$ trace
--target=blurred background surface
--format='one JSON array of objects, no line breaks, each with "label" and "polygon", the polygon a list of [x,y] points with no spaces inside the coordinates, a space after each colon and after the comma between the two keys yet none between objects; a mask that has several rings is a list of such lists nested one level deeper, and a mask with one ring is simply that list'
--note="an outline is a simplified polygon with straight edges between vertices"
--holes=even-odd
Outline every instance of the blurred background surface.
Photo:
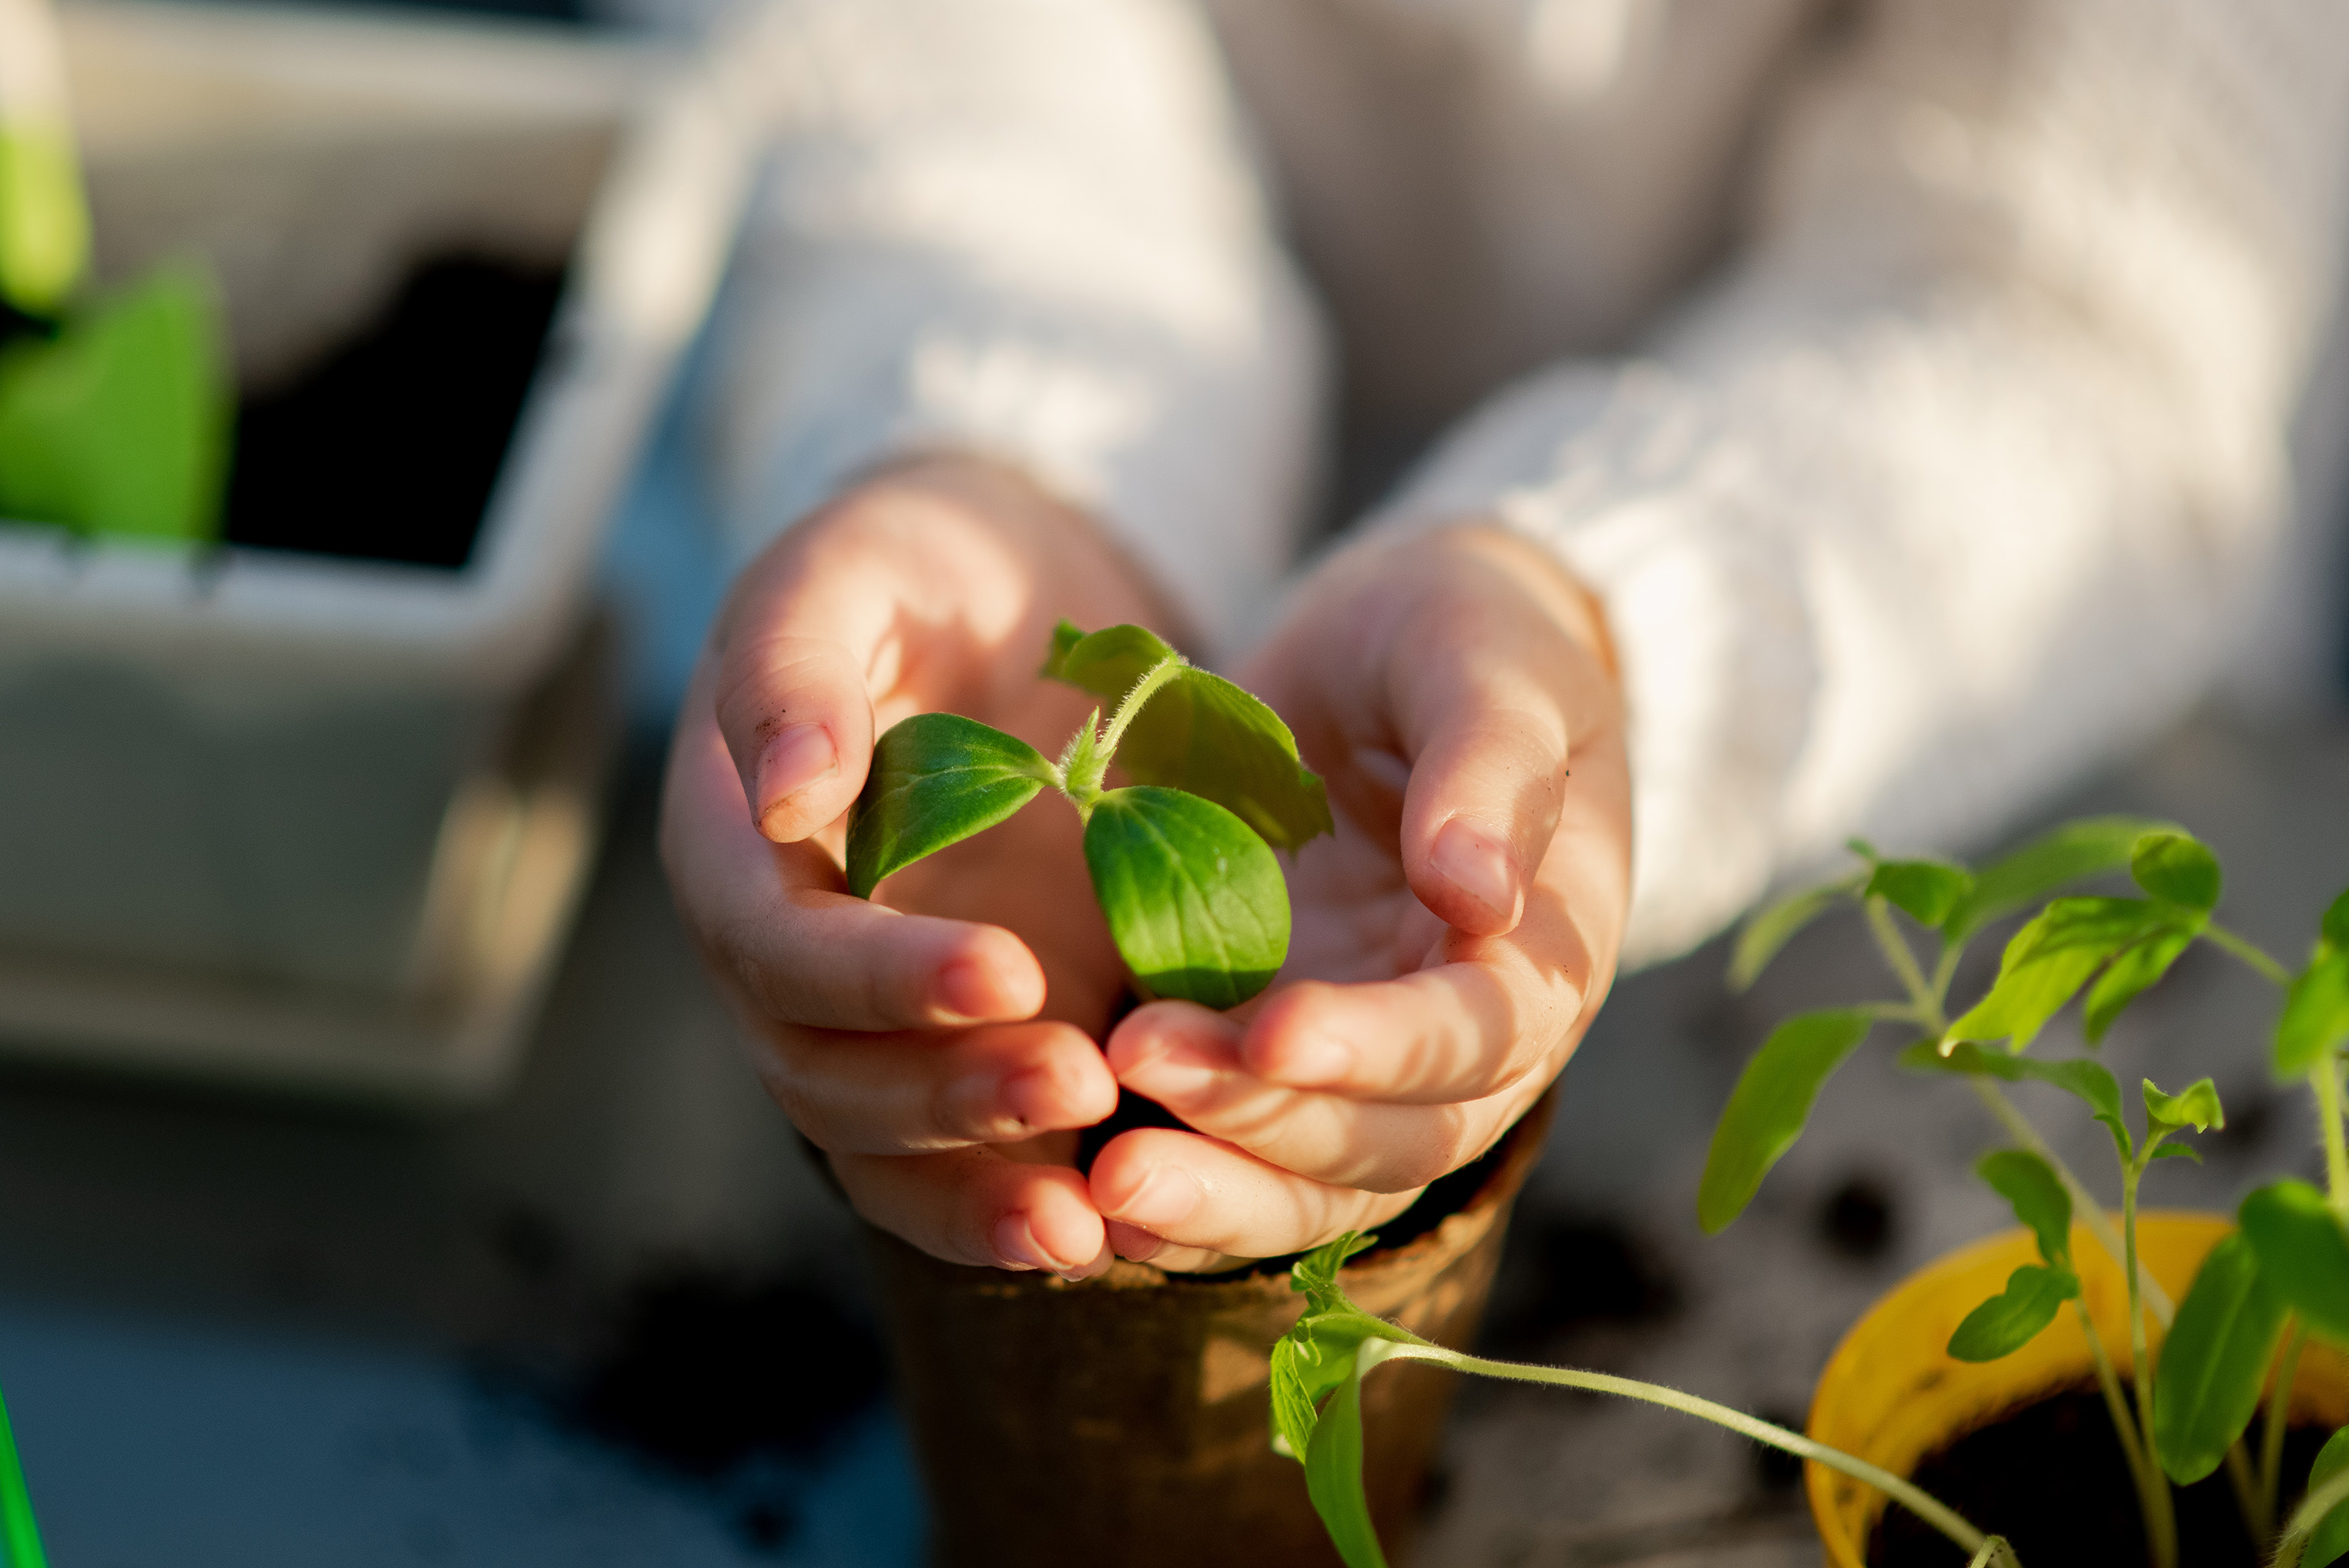
[{"label": "blurred background surface", "polygon": [[[722,581],[716,540],[674,398],[628,488],[595,577],[619,624],[626,720],[602,849],[511,1091],[481,1109],[419,1114],[16,1067],[0,1072],[0,1374],[53,1556],[58,1563],[911,1564],[920,1560],[920,1503],[869,1324],[854,1229],[759,1088],[672,913],[651,846],[660,742]],[[1889,990],[1847,921],[1808,933],[1753,994],[1724,994],[1723,943],[1623,983],[1568,1073],[1561,1120],[1520,1212],[1487,1339],[1494,1352],[1648,1376],[1798,1423],[1812,1377],[1840,1328],[1901,1273],[2000,1222],[1994,1201],[1963,1177],[1991,1133],[1963,1096],[1898,1078],[1881,1044],[1833,1084],[1806,1140],[1725,1237],[1698,1235],[1692,1197],[1712,1120],[1749,1051],[1787,1011]],[[1816,1561],[1793,1477],[1734,1439],[1654,1412],[1525,1390],[1475,1388],[1463,1399],[1420,1563],[1764,1567]],[[2251,936],[2289,951],[2349,874],[2349,727],[2337,719],[2264,724],[2204,714],[2048,814],[2125,810],[2178,819],[2227,861],[2230,918]],[[2295,1099],[2267,1113],[2259,985],[2198,950],[2105,1047],[2117,1069],[2170,1079],[2220,1056],[2231,1128],[2204,1168],[2164,1167],[2159,1202],[2229,1204],[2251,1171],[2316,1161]],[[492,7],[588,27],[573,0],[514,0]],[[2085,1168],[2102,1134],[2071,1129]]]}]

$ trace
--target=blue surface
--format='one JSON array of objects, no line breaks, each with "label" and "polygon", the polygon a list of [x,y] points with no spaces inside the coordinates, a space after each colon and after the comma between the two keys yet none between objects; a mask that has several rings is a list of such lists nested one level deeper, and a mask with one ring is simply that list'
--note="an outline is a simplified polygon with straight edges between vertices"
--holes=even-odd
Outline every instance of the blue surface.
[{"label": "blue surface", "polygon": [[0,1304],[0,1370],[47,1549],[59,1568],[183,1568],[198,1564],[530,1564],[911,1568],[920,1560],[920,1511],[900,1428],[877,1408],[843,1432],[826,1457],[802,1471],[762,1478],[760,1493],[787,1498],[796,1525],[773,1550],[761,1550],[740,1531],[740,1493],[670,1479],[483,1390],[459,1366],[434,1357],[366,1345]]}]

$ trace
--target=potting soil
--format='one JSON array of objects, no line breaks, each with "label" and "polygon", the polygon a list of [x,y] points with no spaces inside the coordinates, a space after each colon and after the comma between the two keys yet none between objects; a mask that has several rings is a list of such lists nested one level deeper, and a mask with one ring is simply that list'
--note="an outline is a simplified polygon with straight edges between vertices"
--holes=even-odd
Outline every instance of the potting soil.
[{"label": "potting soil", "polygon": [[562,288],[560,273],[453,254],[419,263],[383,315],[290,385],[240,407],[224,538],[233,544],[452,568],[465,565],[539,361]]},{"label": "potting soil", "polygon": [[[1922,1460],[1910,1479],[1983,1531],[2006,1535],[2027,1568],[2143,1568],[2148,1560],[2135,1492],[2103,1397],[2093,1387],[2063,1392],[2021,1408]],[[2266,1555],[2251,1542],[2223,1471],[2189,1487],[2175,1489],[2180,1563],[2189,1568],[2258,1568]],[[1875,1568],[1964,1568],[1966,1554],[1904,1509],[1889,1505],[1870,1542],[1867,1561]],[[2291,1429],[2286,1434],[2282,1508],[2287,1514],[2328,1431],[2314,1426]]]}]

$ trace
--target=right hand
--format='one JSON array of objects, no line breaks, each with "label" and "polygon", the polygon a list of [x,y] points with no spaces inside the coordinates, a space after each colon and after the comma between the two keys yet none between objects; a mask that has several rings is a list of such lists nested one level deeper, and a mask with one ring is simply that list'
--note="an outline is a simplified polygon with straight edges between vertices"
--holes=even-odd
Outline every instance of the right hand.
[{"label": "right hand", "polygon": [[972,459],[942,458],[899,465],[864,480],[784,533],[744,570],[718,620],[678,717],[661,808],[661,851],[680,911],[749,1033],[763,1082],[802,1132],[822,1150],[860,1214],[936,1256],[961,1263],[1086,1276],[1109,1266],[1104,1226],[1072,1161],[1076,1130],[1107,1118],[1118,1088],[1100,1049],[1124,974],[1092,899],[1075,813],[1049,791],[1009,820],[892,876],[871,903],[848,895],[841,865],[847,810],[864,781],[875,736],[913,712],[947,709],[982,720],[1055,756],[1094,703],[1036,675],[1055,623],[1167,624],[1139,575],[1089,521],[1012,472]]}]

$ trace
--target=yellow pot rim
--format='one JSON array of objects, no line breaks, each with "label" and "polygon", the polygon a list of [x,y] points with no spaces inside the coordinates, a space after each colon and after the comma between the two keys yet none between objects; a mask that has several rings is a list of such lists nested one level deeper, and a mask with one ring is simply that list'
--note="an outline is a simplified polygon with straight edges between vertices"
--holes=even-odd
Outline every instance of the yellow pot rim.
[{"label": "yellow pot rim", "polygon": [[[2002,1291],[2013,1269],[2039,1261],[2032,1233],[2020,1228],[1986,1238],[1930,1264],[1898,1284],[1857,1322],[1832,1354],[1816,1387],[1807,1429],[1811,1437],[1906,1478],[1927,1455],[2022,1405],[2094,1378],[2093,1359],[2075,1316],[2067,1312],[2017,1354],[1996,1362],[1972,1365],[1949,1357],[1944,1346],[1958,1323],[1981,1302]],[[1806,1491],[1829,1568],[1864,1568],[1864,1548],[1885,1503],[1881,1493],[1813,1462],[1806,1467]],[[2138,1247],[2147,1268],[2174,1300],[2182,1296],[2206,1254],[2235,1227],[2226,1215],[2150,1210],[2139,1214]],[[2075,1226],[2072,1247],[2091,1320],[2116,1367],[2129,1366],[2127,1296],[2121,1272],[2082,1226]],[[2349,1424],[2349,1355],[2311,1342],[2292,1393],[2295,1418]],[[1994,1532],[1996,1522],[1977,1520],[1974,1524]]]}]

